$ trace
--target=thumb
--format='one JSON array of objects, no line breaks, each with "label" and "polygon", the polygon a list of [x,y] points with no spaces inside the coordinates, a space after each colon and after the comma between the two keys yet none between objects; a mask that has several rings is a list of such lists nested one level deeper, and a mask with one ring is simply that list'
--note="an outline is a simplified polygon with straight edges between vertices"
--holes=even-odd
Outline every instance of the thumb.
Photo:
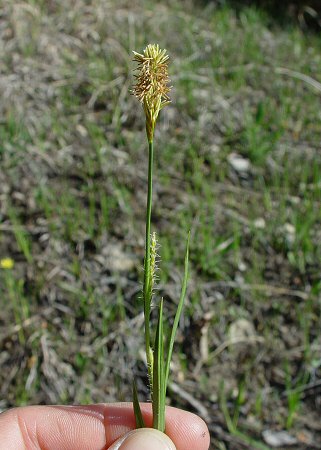
[{"label": "thumb", "polygon": [[149,428],[142,428],[131,431],[116,441],[108,450],[151,450],[149,449],[158,450],[176,450],[175,446],[171,439],[165,434],[155,429]]}]

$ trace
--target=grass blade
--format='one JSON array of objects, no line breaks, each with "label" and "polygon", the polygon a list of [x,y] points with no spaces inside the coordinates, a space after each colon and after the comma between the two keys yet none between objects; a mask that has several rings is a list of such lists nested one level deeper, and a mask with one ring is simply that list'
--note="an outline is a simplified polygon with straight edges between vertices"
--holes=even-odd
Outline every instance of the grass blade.
[{"label": "grass blade", "polygon": [[163,328],[163,299],[161,299],[159,309],[159,313],[157,327],[156,331],[154,353],[153,376],[153,400],[152,404],[153,408],[153,427],[160,431],[164,432],[165,428],[165,383],[164,360]]},{"label": "grass blade", "polygon": [[187,239],[186,250],[184,264],[184,276],[182,286],[181,293],[177,309],[172,329],[168,346],[167,358],[166,362],[165,371],[165,377],[164,394],[166,397],[166,390],[168,382],[169,372],[173,349],[177,330],[182,311],[182,310],[186,295],[188,277],[189,251],[190,235],[189,231]]},{"label": "grass blade", "polygon": [[134,412],[136,423],[136,428],[144,428],[146,427],[142,414],[139,403],[138,396],[137,387],[135,379],[134,378],[133,385],[133,404]]}]

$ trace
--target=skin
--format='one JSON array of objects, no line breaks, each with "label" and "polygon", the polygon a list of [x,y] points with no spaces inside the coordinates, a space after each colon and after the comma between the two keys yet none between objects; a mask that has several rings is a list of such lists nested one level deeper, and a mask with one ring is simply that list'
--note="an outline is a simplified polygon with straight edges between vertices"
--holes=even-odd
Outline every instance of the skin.
[{"label": "skin", "polygon": [[[129,431],[135,428],[135,422],[132,403],[116,403],[114,404],[102,404],[83,406],[31,406],[12,409],[0,414],[0,436],[1,448],[8,450],[106,450],[119,438]],[[210,441],[207,427],[204,421],[194,414],[170,407],[166,407],[166,432],[173,442],[178,450],[208,450]],[[152,413],[150,404],[140,404],[146,425],[151,428],[152,422]]]}]

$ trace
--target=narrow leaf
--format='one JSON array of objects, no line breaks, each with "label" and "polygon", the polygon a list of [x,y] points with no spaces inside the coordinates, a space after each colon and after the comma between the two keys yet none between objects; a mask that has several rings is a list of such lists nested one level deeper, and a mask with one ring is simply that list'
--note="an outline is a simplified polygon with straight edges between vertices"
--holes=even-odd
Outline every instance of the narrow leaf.
[{"label": "narrow leaf", "polygon": [[133,404],[134,412],[136,423],[136,428],[145,428],[146,426],[144,422],[144,421],[140,407],[138,396],[136,381],[134,379],[133,384]]},{"label": "narrow leaf", "polygon": [[165,383],[164,360],[163,330],[163,299],[161,299],[159,309],[159,313],[157,326],[155,340],[154,356],[153,375],[153,399],[152,403],[153,409],[153,427],[160,431],[164,432],[165,428]]},{"label": "narrow leaf", "polygon": [[168,382],[170,366],[175,339],[176,334],[179,322],[181,316],[182,310],[186,295],[188,277],[189,271],[188,272],[189,258],[189,251],[190,235],[189,231],[187,239],[186,250],[184,264],[184,276],[182,286],[181,293],[172,329],[168,346],[167,358],[166,362],[165,371],[165,380],[164,391],[165,391],[164,395],[166,396],[166,391]]}]

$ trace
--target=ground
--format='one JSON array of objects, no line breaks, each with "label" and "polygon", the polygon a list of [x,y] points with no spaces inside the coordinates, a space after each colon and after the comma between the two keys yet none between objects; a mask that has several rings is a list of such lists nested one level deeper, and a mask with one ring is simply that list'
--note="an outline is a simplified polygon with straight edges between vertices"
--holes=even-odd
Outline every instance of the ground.
[{"label": "ground", "polygon": [[[163,296],[170,329],[179,296],[187,231],[191,229],[191,251],[188,296],[175,347],[167,403],[199,413],[208,423],[212,437],[212,448],[236,450],[274,448],[321,449],[320,269],[321,241],[321,156],[320,151],[321,37],[293,23],[274,22],[274,17],[253,7],[237,9],[210,2],[82,0],[20,1],[3,0],[0,12],[0,257],[3,267],[0,271],[1,312],[0,316],[1,408],[34,403],[75,403],[131,400],[131,378],[136,374],[141,401],[149,398],[143,352],[141,288],[144,247],[144,216],[146,197],[147,153],[142,109],[130,92],[133,81],[131,50],[142,51],[146,44],[156,42],[171,55],[172,103],[161,114],[155,138],[155,159],[153,228],[158,234],[160,260],[157,299]],[[6,269],[5,258],[11,258],[15,267]]]}]

